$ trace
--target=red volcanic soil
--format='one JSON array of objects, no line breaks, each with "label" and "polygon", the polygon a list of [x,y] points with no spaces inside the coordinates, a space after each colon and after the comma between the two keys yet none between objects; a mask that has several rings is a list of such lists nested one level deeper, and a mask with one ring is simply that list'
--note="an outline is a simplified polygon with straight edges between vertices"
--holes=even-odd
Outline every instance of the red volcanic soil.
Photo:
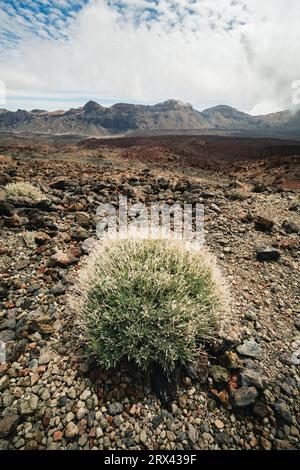
[{"label": "red volcanic soil", "polygon": [[208,136],[173,136],[130,137],[97,139],[90,139],[82,141],[77,145],[81,148],[94,150],[102,148],[118,150],[123,159],[159,164],[165,166],[202,168],[209,171],[230,173],[250,179],[264,180],[295,189],[300,189],[300,142],[271,139],[243,138]]},{"label": "red volcanic soil", "polygon": [[[300,155],[300,142],[270,139],[239,138],[227,137],[205,136],[174,136],[128,137],[98,139],[94,138],[81,141],[78,145],[91,149],[96,149],[101,147],[122,149],[131,152],[135,153],[137,149],[142,150],[148,150],[152,157],[156,159],[161,151],[161,157],[168,154],[178,155],[190,164],[197,163],[204,159],[217,159],[234,161],[264,158],[275,155],[281,155],[285,156]],[[150,152],[156,150],[157,156]]]},{"label": "red volcanic soil", "polygon": [[274,156],[300,156],[300,142],[269,139],[240,138],[207,136],[153,136],[151,137],[130,137],[97,139],[95,138],[82,141],[77,145],[88,149],[109,148],[122,150],[123,156],[137,158],[142,161],[148,160],[162,163],[171,158],[178,159],[183,163],[193,166],[201,166],[204,162],[209,165],[218,160],[233,162],[238,161],[263,159]]}]

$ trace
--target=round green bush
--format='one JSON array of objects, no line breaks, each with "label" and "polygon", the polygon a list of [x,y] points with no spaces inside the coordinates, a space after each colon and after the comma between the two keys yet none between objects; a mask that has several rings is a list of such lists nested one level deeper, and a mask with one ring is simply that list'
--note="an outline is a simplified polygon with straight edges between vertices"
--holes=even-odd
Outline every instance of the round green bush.
[{"label": "round green bush", "polygon": [[226,303],[226,291],[213,259],[202,250],[192,250],[177,242],[168,240],[130,240],[102,241],[89,257],[86,266],[82,269],[71,296],[71,304],[76,314],[76,323],[80,337],[88,345],[88,350],[105,369],[116,367],[121,361],[126,360],[134,363],[140,368],[146,370],[153,364],[159,364],[167,371],[171,371],[179,364],[186,364],[195,360],[203,343],[217,337],[219,332]]},{"label": "round green bush", "polygon": [[5,194],[6,198],[27,198],[36,201],[40,200],[43,196],[41,192],[38,188],[27,182],[19,182],[15,183],[11,183],[5,186]]}]

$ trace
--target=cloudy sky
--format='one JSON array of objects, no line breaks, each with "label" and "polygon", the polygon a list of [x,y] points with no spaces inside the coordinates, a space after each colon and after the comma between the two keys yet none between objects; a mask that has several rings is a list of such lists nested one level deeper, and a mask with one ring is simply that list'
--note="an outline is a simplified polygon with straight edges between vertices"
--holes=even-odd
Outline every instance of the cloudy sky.
[{"label": "cloudy sky", "polygon": [[7,97],[5,107],[9,109],[63,109],[80,106],[91,98],[106,106],[119,101],[150,104],[173,98],[188,102],[198,109],[202,109],[219,104],[227,104],[252,113],[266,113],[291,107],[292,83],[300,78],[299,50],[300,46],[300,0],[294,0],[34,0],[0,0],[0,81],[5,84]]}]

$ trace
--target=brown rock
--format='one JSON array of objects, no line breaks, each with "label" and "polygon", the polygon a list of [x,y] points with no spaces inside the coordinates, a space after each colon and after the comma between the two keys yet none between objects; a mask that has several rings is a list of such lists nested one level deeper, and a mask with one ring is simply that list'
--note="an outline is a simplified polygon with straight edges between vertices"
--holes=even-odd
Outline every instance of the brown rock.
[{"label": "brown rock", "polygon": [[90,216],[87,213],[83,212],[77,212],[75,215],[75,219],[77,223],[81,226],[85,228],[87,228],[90,226],[91,222]]},{"label": "brown rock", "polygon": [[262,418],[263,418],[267,417],[270,413],[271,411],[269,407],[263,402],[258,400],[259,401],[256,401],[253,407],[253,410],[256,415]]},{"label": "brown rock", "polygon": [[254,221],[255,229],[258,231],[267,232],[271,232],[274,226],[274,221],[263,216],[262,216],[259,215],[254,217]]},{"label": "brown rock", "polygon": [[19,417],[18,415],[6,415],[0,422],[0,438],[4,438],[7,437],[13,433],[18,423]]},{"label": "brown rock", "polygon": [[226,408],[230,405],[229,396],[227,390],[222,390],[222,391],[218,393],[218,397],[222,405]]},{"label": "brown rock", "polygon": [[77,426],[72,422],[69,422],[66,427],[65,430],[65,434],[66,438],[67,438],[71,439],[75,437],[79,434],[79,430]]},{"label": "brown rock", "polygon": [[39,380],[39,374],[33,374],[35,375],[31,376],[31,386],[34,386]]},{"label": "brown rock", "polygon": [[37,232],[35,235],[35,241],[37,244],[38,245],[44,245],[48,243],[51,239],[51,237],[47,234],[44,232]]},{"label": "brown rock", "polygon": [[244,366],[244,364],[236,353],[232,351],[226,351],[224,355],[225,362],[228,369],[242,369]]},{"label": "brown rock", "polygon": [[22,220],[15,212],[11,217],[5,218],[4,218],[6,226],[14,228],[14,227],[18,227],[22,225]]},{"label": "brown rock", "polygon": [[53,438],[55,442],[61,441],[61,440],[63,436],[63,435],[62,431],[57,430],[57,431],[54,432]]},{"label": "brown rock", "polygon": [[30,331],[36,331],[43,335],[50,335],[54,332],[53,319],[49,316],[45,315],[31,321],[30,322],[28,327]]},{"label": "brown rock", "polygon": [[272,443],[268,440],[265,438],[261,436],[259,439],[259,442],[261,446],[264,450],[271,450],[272,448]]},{"label": "brown rock", "polygon": [[220,419],[216,419],[214,422],[215,427],[219,430],[223,429],[224,428],[224,424]]},{"label": "brown rock", "polygon": [[78,248],[72,247],[74,248],[69,249],[68,251],[64,252],[60,250],[55,253],[55,254],[51,256],[50,260],[50,264],[54,266],[62,267],[66,267],[72,264],[76,263],[78,257],[80,253]]},{"label": "brown rock", "polygon": [[178,398],[178,402],[181,408],[185,408],[187,404],[187,397],[186,395],[182,395]]},{"label": "brown rock", "polygon": [[274,443],[275,450],[292,450],[292,446],[291,445],[288,441],[284,440],[282,440],[277,439]]}]

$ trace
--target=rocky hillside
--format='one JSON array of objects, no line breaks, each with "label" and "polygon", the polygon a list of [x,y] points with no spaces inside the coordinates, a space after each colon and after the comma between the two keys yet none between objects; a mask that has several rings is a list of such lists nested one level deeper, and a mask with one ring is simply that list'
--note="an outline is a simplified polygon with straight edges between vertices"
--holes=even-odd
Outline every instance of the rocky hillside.
[{"label": "rocky hillside", "polygon": [[229,106],[217,106],[200,112],[196,110],[189,104],[185,104],[175,100],[168,101],[151,106],[128,104],[116,104],[107,108],[91,101],[81,108],[65,111],[49,112],[41,110],[11,112],[4,110],[0,110],[0,132],[28,132],[40,134],[74,134],[86,136],[101,136],[139,132],[185,131],[195,131],[220,133],[229,132],[248,135],[300,138],[300,112],[293,114],[289,111],[265,116],[252,116],[237,110]]},{"label": "rocky hillside", "polygon": [[[102,154],[94,164],[65,161],[33,160],[35,149],[31,146],[30,157],[1,156],[0,161],[0,192],[8,182],[29,181],[41,190],[45,199],[36,202],[12,197],[6,201],[0,193],[0,339],[6,343],[7,361],[0,367],[0,449],[7,449],[225,449],[300,449],[299,361],[300,341],[299,268],[299,239],[300,217],[299,195],[296,191],[239,181],[234,177],[194,170],[192,176],[150,164],[108,161]],[[221,268],[228,280],[232,296],[232,316],[224,342],[212,344],[195,367],[178,371],[176,391],[168,403],[162,403],[154,393],[146,377],[137,376],[137,371],[126,367],[106,373],[85,358],[82,346],[72,335],[72,318],[67,306],[67,296],[85,257],[95,242],[95,214],[98,203],[117,201],[120,194],[127,195],[130,201],[142,200],[146,203],[161,200],[184,202],[203,202],[205,206],[205,236],[207,245],[217,256]]]}]

